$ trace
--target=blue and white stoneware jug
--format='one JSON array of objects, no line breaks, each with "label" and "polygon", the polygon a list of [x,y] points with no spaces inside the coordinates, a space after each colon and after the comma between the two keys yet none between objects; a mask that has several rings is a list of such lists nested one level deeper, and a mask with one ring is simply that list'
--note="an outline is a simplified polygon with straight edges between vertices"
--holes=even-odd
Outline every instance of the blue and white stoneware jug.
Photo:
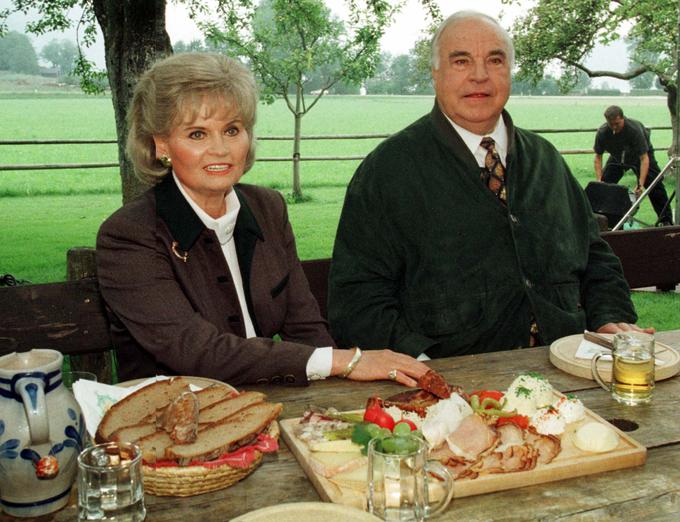
[{"label": "blue and white stoneware jug", "polygon": [[85,424],[80,408],[71,392],[63,386],[61,371],[63,357],[59,351],[44,349],[35,349],[27,352],[13,353],[0,357],[0,506],[5,513],[19,517],[33,517],[56,511],[68,503],[71,488],[77,475],[77,457],[82,449],[85,432]]}]

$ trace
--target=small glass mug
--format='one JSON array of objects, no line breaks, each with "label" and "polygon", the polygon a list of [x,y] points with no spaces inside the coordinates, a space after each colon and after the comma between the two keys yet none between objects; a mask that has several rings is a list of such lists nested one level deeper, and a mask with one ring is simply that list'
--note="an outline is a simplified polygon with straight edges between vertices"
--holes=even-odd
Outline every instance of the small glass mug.
[{"label": "small glass mug", "polygon": [[89,521],[93,520],[137,522],[143,521],[146,515],[142,475],[141,451],[138,445],[127,443],[106,443],[93,446],[84,450],[78,457],[78,521]]},{"label": "small glass mug", "polygon": [[597,363],[602,356],[609,353],[600,353],[595,355],[591,362],[591,369],[593,377],[605,390],[610,391],[612,398],[621,403],[629,405],[636,405],[650,402],[655,385],[655,359],[654,355],[655,345],[655,340],[653,335],[640,332],[624,332],[615,334],[613,341],[612,359],[612,377],[611,384],[605,383],[598,371]]},{"label": "small glass mug", "polygon": [[[368,446],[368,511],[386,521],[409,521],[422,522],[425,518],[441,513],[448,505],[453,495],[453,478],[446,468],[437,461],[427,461],[428,449],[426,441],[418,436],[408,435],[399,437],[395,436],[384,439],[372,439]],[[430,497],[441,499],[431,504]],[[395,451],[386,452],[391,446],[396,446]],[[376,444],[382,446],[381,450],[377,449]],[[432,479],[441,477],[441,481]]]},{"label": "small glass mug", "polygon": [[62,370],[62,380],[65,387],[70,391],[72,391],[73,383],[79,380],[87,380],[97,382],[97,377],[94,373],[85,371],[73,370]]}]

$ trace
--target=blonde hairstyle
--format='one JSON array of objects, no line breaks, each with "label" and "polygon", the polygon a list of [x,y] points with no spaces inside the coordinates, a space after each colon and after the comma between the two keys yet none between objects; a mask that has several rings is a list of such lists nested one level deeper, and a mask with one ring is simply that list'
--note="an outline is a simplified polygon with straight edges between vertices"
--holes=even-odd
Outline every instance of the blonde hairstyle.
[{"label": "blonde hairstyle", "polygon": [[246,158],[245,173],[252,167],[255,157],[255,139],[253,131],[255,122],[258,97],[255,80],[251,72],[239,62],[224,55],[209,53],[183,53],[168,57],[157,62],[139,78],[128,111],[128,134],[126,151],[134,166],[137,174],[142,180],[153,184],[158,182],[170,172],[156,157],[156,149],[153,136],[167,137],[174,127],[185,121],[195,119],[203,103],[207,101],[215,111],[225,103],[231,103],[237,109],[250,139],[250,149]]},{"label": "blonde hairstyle", "polygon": [[508,57],[510,68],[514,67],[515,51],[512,39],[508,33],[498,22],[495,18],[479,12],[470,10],[463,10],[452,14],[440,24],[432,39],[431,46],[431,65],[433,69],[438,70],[440,66],[439,49],[440,38],[443,32],[450,26],[458,22],[470,19],[476,19],[488,22],[494,26],[501,37],[506,44],[508,51]]}]

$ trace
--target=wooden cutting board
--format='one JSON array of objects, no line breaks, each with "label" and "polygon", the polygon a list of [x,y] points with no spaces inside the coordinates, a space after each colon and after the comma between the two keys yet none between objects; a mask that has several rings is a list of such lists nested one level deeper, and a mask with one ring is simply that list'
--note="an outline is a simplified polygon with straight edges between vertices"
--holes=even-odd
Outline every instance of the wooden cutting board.
[{"label": "wooden cutting board", "polygon": [[[594,380],[591,370],[591,360],[576,358],[575,355],[583,338],[583,334],[576,334],[555,340],[550,347],[550,360],[553,365],[565,372],[578,377]],[[674,376],[680,372],[680,354],[670,346],[657,341],[655,342],[656,351],[655,358],[663,363],[655,366],[655,380],[660,381]],[[606,361],[601,359],[598,363],[598,369],[603,379],[607,382],[611,382],[611,361]]]},{"label": "wooden cutting board", "polygon": [[[533,470],[501,474],[482,475],[475,479],[465,479],[455,480],[454,497],[459,498],[497,491],[505,490],[635,466],[644,464],[647,452],[646,448],[587,408],[585,420],[569,425],[562,437],[562,451],[550,464],[538,464]],[[295,436],[294,429],[301,419],[297,418],[280,421],[283,438],[323,500],[331,502],[366,509],[366,490],[338,485],[329,479],[314,472],[310,464],[310,450],[306,444]],[[591,453],[580,450],[573,443],[573,434],[582,424],[593,421],[605,424],[619,434],[619,445],[615,450],[604,453]],[[557,391],[556,395],[561,396]]]}]

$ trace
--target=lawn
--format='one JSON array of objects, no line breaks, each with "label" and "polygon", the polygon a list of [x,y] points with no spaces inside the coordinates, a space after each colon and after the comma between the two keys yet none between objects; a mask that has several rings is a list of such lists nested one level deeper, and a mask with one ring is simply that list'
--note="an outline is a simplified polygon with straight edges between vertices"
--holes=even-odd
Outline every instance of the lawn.
[{"label": "lawn", "polygon": [[[116,169],[74,170],[0,172],[0,274],[8,273],[35,282],[64,280],[67,249],[74,246],[93,246],[99,224],[120,205],[120,181]],[[55,94],[32,97],[0,93],[0,140],[66,138],[115,139],[115,126],[110,98]],[[289,210],[302,259],[330,257],[345,188],[359,161],[310,162],[302,163],[302,186],[310,201],[290,206]],[[432,97],[386,97],[330,96],[321,101],[303,120],[303,135],[394,133],[431,109]],[[661,98],[630,98],[518,97],[510,100],[509,108],[516,125],[530,129],[571,128],[593,129],[602,123],[603,110],[612,103],[620,104],[627,114],[651,126],[670,125],[665,100]],[[106,162],[116,162],[116,145],[86,145],[0,146],[0,164]],[[379,140],[307,140],[302,143],[302,156],[335,155],[363,155],[373,149]],[[291,192],[291,163],[260,161],[243,180],[274,188],[285,194]],[[281,101],[260,107],[256,132],[258,136],[292,135],[293,119]],[[559,149],[591,149],[594,133],[544,134]],[[575,176],[584,187],[592,178],[592,155],[565,155]],[[282,157],[291,155],[292,141],[259,141],[257,157]],[[652,305],[652,310],[678,308],[677,296],[653,296],[663,302]],[[671,143],[671,131],[654,131],[652,137],[658,149]],[[648,222],[654,221],[656,215],[646,201],[637,216]],[[680,318],[671,317],[667,325],[654,322],[662,328],[680,328]],[[622,182],[632,186],[635,178],[629,174]],[[650,310],[650,314],[666,322],[666,316]],[[657,159],[662,165],[666,155],[657,152]],[[636,298],[648,302],[650,295]]]}]

